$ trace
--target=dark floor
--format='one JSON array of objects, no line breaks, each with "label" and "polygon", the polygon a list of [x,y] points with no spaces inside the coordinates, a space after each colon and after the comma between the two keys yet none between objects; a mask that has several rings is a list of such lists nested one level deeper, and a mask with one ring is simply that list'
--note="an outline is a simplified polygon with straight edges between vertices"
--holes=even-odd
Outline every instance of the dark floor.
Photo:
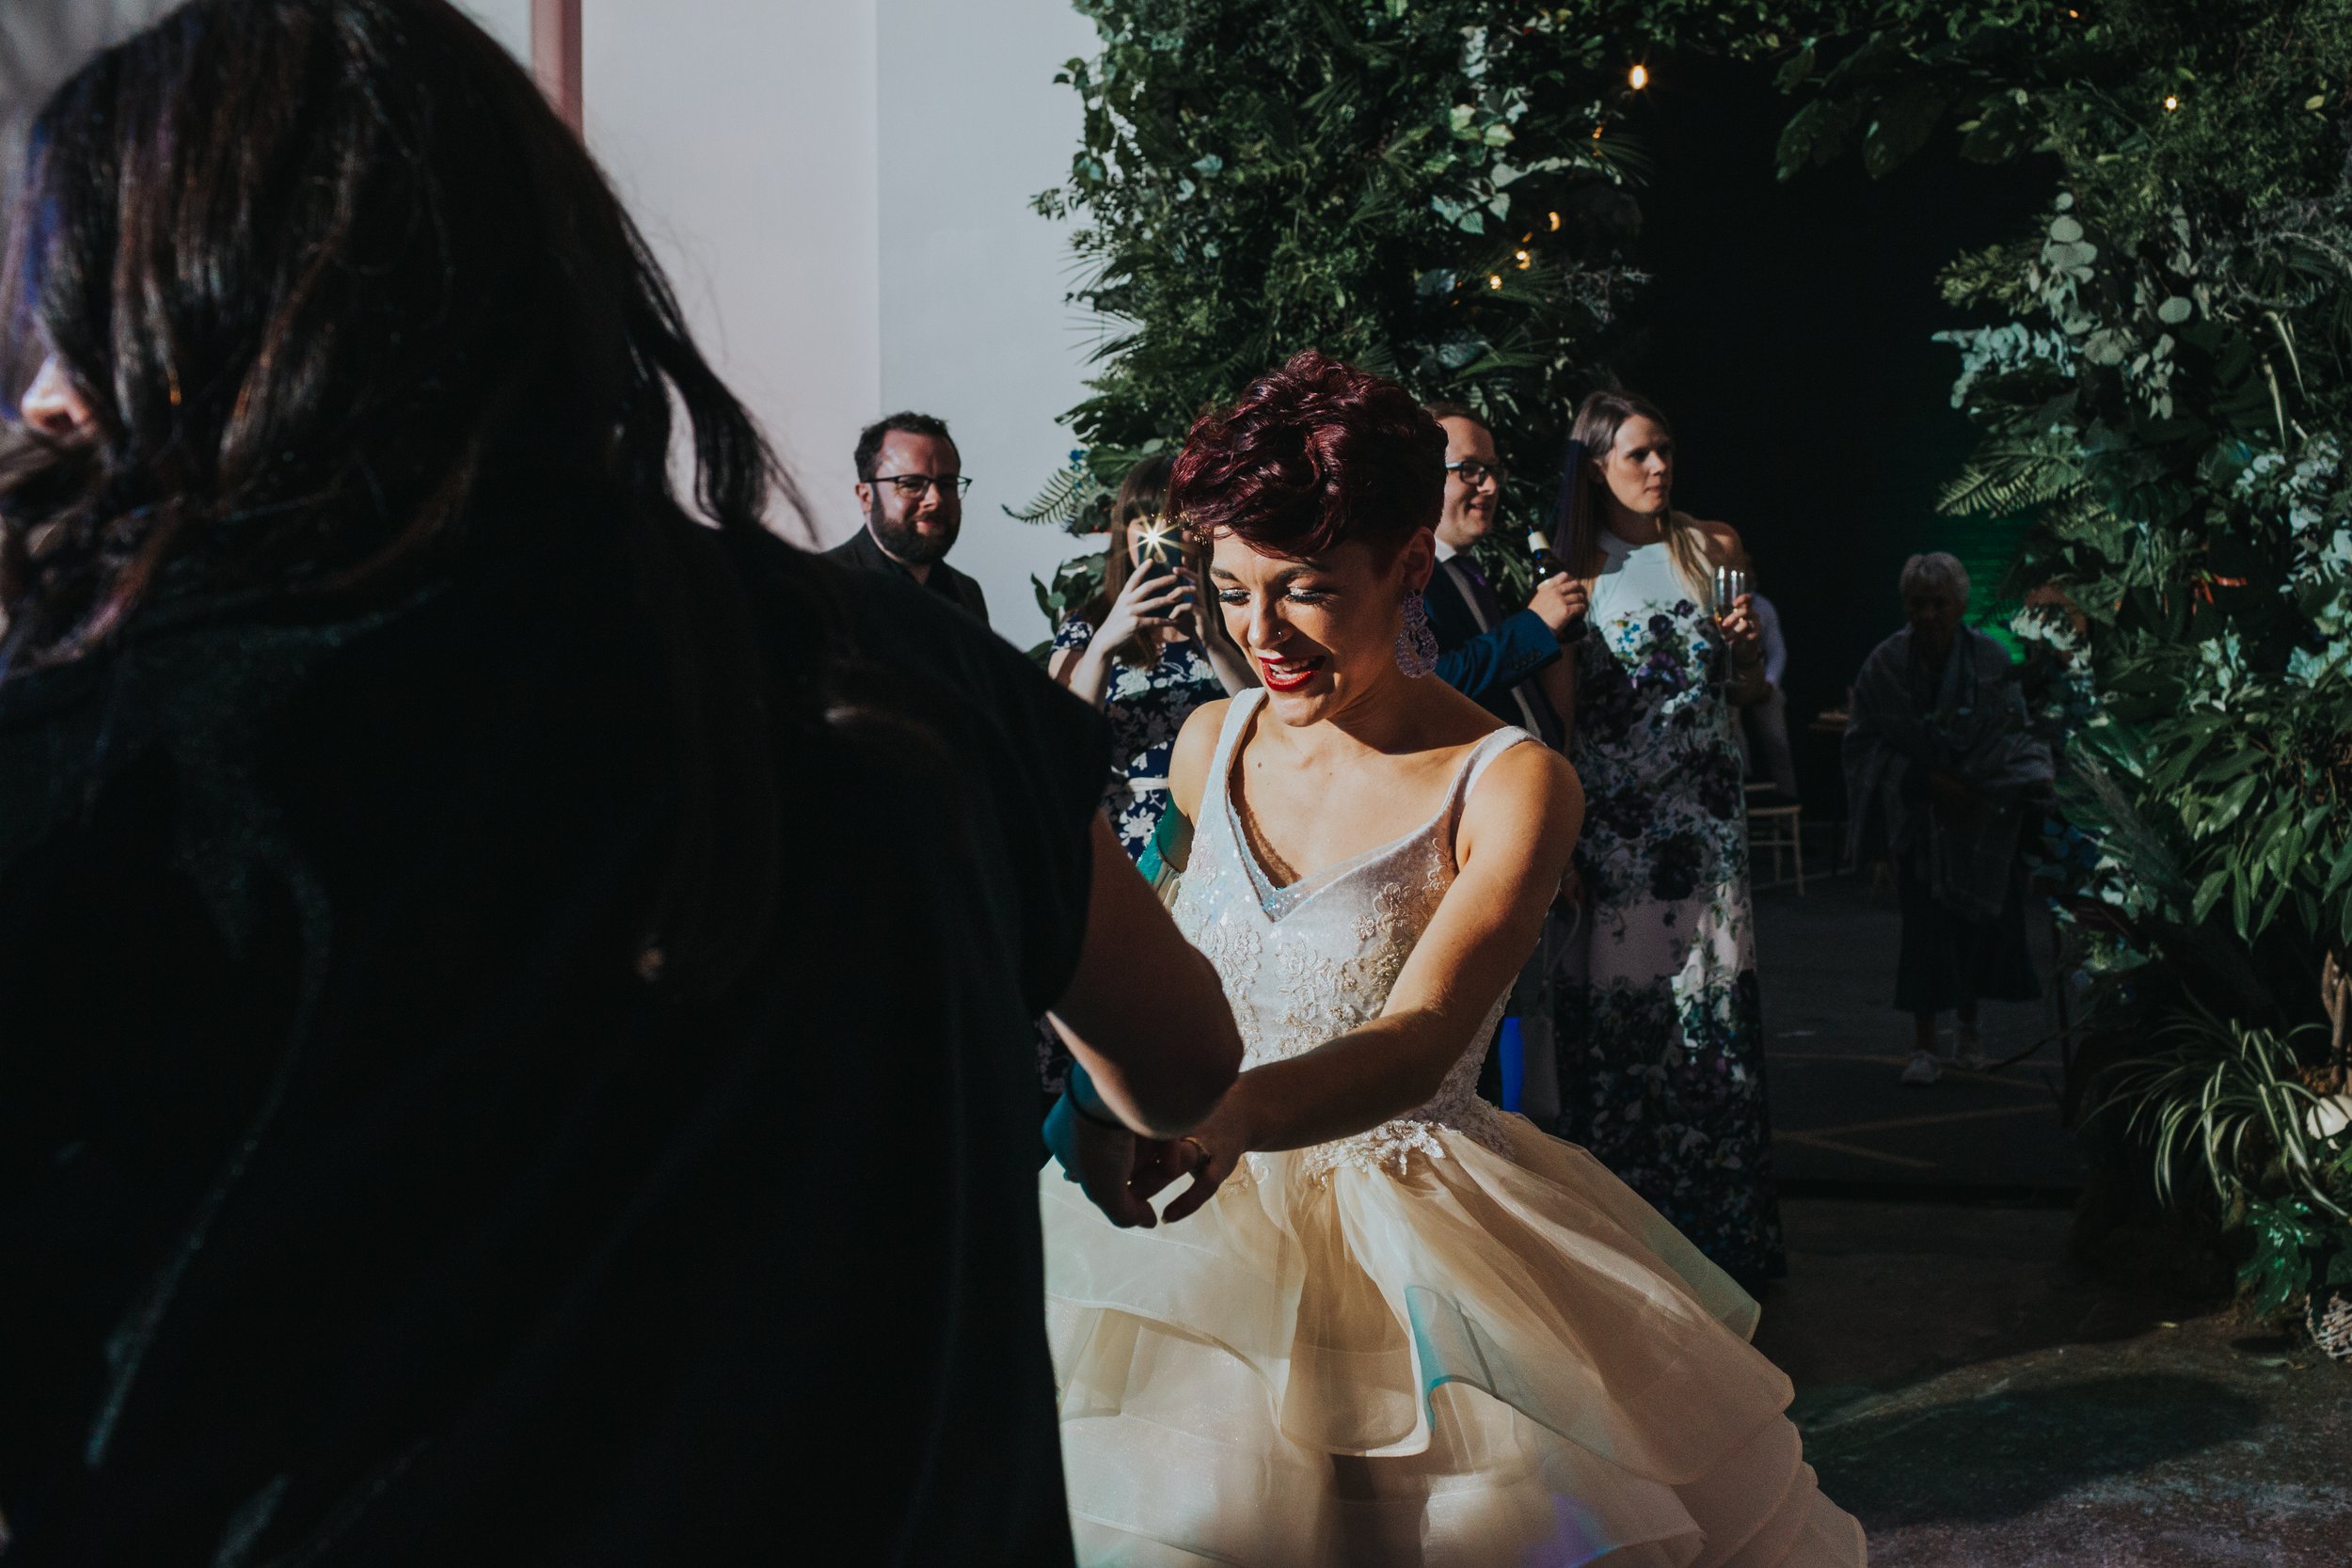
[{"label": "dark floor", "polygon": [[1795,1412],[1824,1491],[1863,1521],[1877,1568],[2191,1568],[2244,1563],[2281,1568],[2342,1568],[2352,1560],[2352,1367],[2329,1364],[2301,1342],[2254,1335],[2232,1313],[2103,1283],[2065,1260],[2069,1212],[2048,1209],[1797,1198],[1784,1203],[1791,1275],[1768,1291],[1758,1343],[1798,1384]]},{"label": "dark floor", "polygon": [[[1756,913],[1789,1277],[1769,1289],[1758,1343],[1797,1384],[1796,1415],[1825,1492],[1863,1521],[1878,1568],[2205,1568],[2209,1565],[2348,1568],[2352,1556],[2352,1367],[2328,1364],[2302,1340],[2259,1334],[2211,1293],[2185,1299],[2146,1281],[2197,1273],[2150,1266],[2131,1284],[2070,1261],[2067,1243],[2082,1166],[2058,1115],[2056,1045],[1992,1074],[1952,1074],[1928,1088],[1896,1082],[1910,1047],[1910,1021],[1887,1006],[1899,927],[1889,895],[1851,876],[1758,893]],[[2022,1052],[2057,1032],[2055,1002],[1985,1009],[1984,1035],[1995,1056]]]},{"label": "dark floor", "polygon": [[1890,891],[1849,876],[1810,879],[1804,895],[1786,884],[1757,893],[1756,910],[1778,1176],[1798,1190],[1885,1183],[2064,1193],[2080,1186],[2082,1163],[2058,1115],[2061,1044],[2047,925],[2031,933],[2044,980],[2044,1000],[2028,1004],[1983,1003],[1979,1023],[1987,1053],[1997,1061],[2033,1053],[1994,1073],[1951,1069],[1933,1086],[1902,1085],[1898,1078],[1912,1051],[1914,1022],[1890,1005],[1900,924]]}]

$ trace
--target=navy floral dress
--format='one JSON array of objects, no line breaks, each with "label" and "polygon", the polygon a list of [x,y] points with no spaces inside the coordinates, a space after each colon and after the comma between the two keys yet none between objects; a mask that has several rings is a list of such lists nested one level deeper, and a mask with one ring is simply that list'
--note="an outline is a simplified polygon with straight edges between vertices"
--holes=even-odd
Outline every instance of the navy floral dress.
[{"label": "navy floral dress", "polygon": [[[1168,778],[1174,741],[1193,710],[1228,694],[1197,641],[1188,639],[1162,645],[1156,662],[1141,669],[1114,659],[1102,704],[1112,731],[1112,774],[1106,783],[1104,808],[1130,859],[1139,859],[1170,804]],[[1055,652],[1082,650],[1092,641],[1094,626],[1074,616],[1064,621],[1052,644]]]},{"label": "navy floral dress", "polygon": [[[1131,861],[1141,858],[1172,801],[1167,781],[1175,739],[1194,709],[1228,694],[1197,642],[1187,640],[1164,644],[1154,664],[1141,669],[1114,659],[1104,691],[1104,710],[1112,731],[1112,770],[1105,784],[1104,808]],[[1040,1082],[1048,1103],[1058,1098],[1065,1085],[1070,1058],[1054,1030],[1041,1020],[1038,1030]],[[1051,645],[1056,652],[1083,650],[1091,642],[1095,627],[1074,615],[1063,621]]]},{"label": "navy floral dress", "polygon": [[1734,1276],[1753,1283],[1786,1272],[1771,1156],[1740,745],[1726,689],[1730,659],[1709,615],[1650,562],[1632,562],[1628,590],[1607,598],[1597,589],[1591,633],[1578,646],[1576,721],[1570,752],[1587,794],[1587,818],[1575,861],[1587,891],[1584,919],[1568,949],[1555,1007],[1563,1136],[1583,1146]]}]

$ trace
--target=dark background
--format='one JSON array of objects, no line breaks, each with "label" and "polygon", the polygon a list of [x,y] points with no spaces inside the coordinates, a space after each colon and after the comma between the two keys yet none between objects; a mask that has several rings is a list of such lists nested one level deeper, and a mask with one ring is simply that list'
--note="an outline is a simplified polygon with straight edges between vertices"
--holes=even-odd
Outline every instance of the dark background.
[{"label": "dark background", "polygon": [[1755,561],[1756,585],[1778,608],[1788,650],[1788,722],[1809,810],[1841,816],[1835,745],[1804,727],[1824,708],[1844,705],[1846,689],[1870,649],[1901,623],[1896,578],[1906,556],[1944,548],[1966,561],[1976,586],[1971,616],[2007,629],[2000,587],[2018,525],[1936,515],[1935,496],[1973,449],[1974,430],[1948,401],[1961,355],[1931,335],[1973,321],[1941,300],[1934,277],[1960,252],[2007,239],[2035,223],[2053,191],[2053,166],[2040,162],[1992,168],[1961,161],[1950,127],[1882,181],[1869,179],[1856,151],[1780,182],[1773,165],[1778,132],[1799,102],[1774,89],[1771,66],[1695,56],[1651,59],[1652,81],[1627,122],[1656,166],[1637,195],[1645,214],[1638,255],[1654,280],[1635,307],[1641,328],[1615,357],[1627,386],[1656,400],[1675,423],[1680,460],[1675,504],[1739,528]]}]

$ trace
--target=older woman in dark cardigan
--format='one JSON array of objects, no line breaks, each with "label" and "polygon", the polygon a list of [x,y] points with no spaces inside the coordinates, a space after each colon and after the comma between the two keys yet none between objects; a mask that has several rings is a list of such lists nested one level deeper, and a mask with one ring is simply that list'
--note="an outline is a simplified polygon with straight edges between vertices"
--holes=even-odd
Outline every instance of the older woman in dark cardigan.
[{"label": "older woman in dark cardigan", "polygon": [[1956,1012],[1958,1064],[1974,1069],[1984,1064],[1977,1028],[1979,1000],[2031,1000],[2040,995],[2024,928],[2024,881],[2017,850],[2026,811],[2051,785],[2054,768],[2046,746],[2032,736],[2008,653],[1994,640],[1961,624],[1972,585],[1959,560],[1939,552],[1909,558],[1899,582],[1909,625],[1878,645],[1861,669],[1843,746],[1855,855],[1884,856],[1893,862],[1903,924],[1894,1005],[1915,1016],[1915,1038],[1904,1083],[1932,1084],[1939,1076],[1937,1017]]}]

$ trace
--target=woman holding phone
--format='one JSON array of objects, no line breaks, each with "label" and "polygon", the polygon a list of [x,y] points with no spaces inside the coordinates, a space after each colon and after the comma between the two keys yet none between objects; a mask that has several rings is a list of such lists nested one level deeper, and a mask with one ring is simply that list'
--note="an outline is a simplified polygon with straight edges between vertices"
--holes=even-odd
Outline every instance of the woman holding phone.
[{"label": "woman holding phone", "polygon": [[1588,453],[1567,563],[1589,590],[1591,633],[1577,644],[1568,750],[1590,803],[1576,860],[1587,914],[1568,953],[1556,1006],[1562,1136],[1586,1147],[1728,1272],[1751,1288],[1784,1272],[1763,1077],[1763,1049],[1750,901],[1741,757],[1734,709],[1765,697],[1760,636],[1746,591],[1746,553],[1735,530],[1674,510],[1675,445],[1663,413],[1641,397],[1603,390],[1582,402],[1573,431]]},{"label": "woman holding phone", "polygon": [[1246,659],[1224,634],[1219,617],[1199,614],[1201,553],[1167,515],[1172,455],[1149,458],[1128,473],[1114,502],[1112,536],[1102,591],[1064,620],[1054,641],[1049,672],[1074,694],[1104,711],[1111,725],[1113,771],[1106,784],[1104,809],[1130,858],[1141,859],[1168,806],[1168,772],[1172,745],[1193,710],[1257,684]]}]

